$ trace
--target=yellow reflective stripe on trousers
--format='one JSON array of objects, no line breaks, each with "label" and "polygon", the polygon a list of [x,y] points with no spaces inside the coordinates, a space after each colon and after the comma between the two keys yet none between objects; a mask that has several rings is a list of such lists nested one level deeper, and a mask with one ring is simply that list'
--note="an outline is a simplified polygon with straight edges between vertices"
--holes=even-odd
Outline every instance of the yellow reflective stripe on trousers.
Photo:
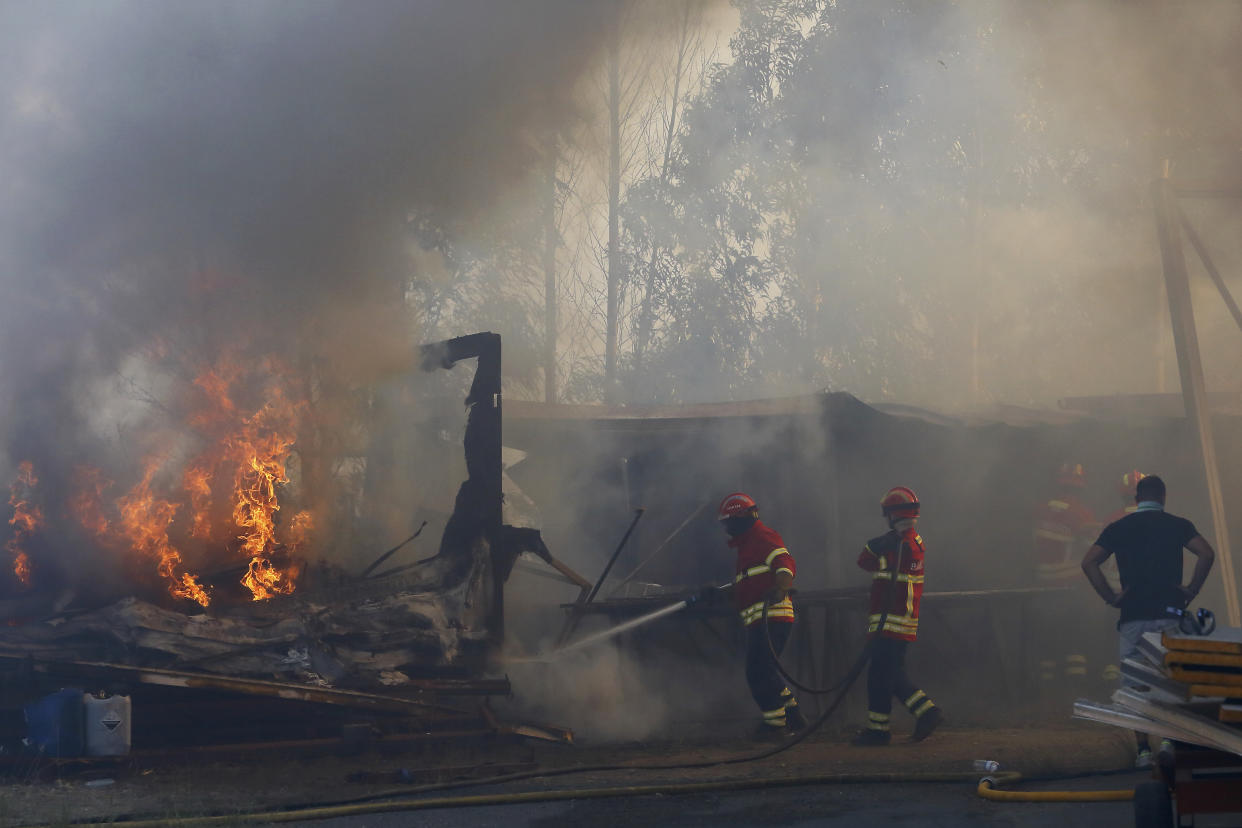
[{"label": "yellow reflective stripe on trousers", "polygon": [[[769,606],[767,618],[794,618],[794,611],[792,601],[787,597],[780,602]],[[743,609],[739,613],[745,625],[748,626],[762,618],[764,605],[762,600]]]},{"label": "yellow reflective stripe on trousers", "polygon": [[[884,631],[912,635],[917,633],[918,619],[907,616],[890,615],[885,620]],[[876,632],[881,618],[880,614],[869,615],[869,632]]]}]

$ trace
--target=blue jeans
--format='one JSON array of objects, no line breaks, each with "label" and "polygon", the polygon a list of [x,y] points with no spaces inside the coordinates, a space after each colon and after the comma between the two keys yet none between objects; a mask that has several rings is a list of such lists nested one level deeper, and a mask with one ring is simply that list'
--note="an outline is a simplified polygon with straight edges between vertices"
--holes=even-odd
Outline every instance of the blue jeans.
[{"label": "blue jeans", "polygon": [[[1129,621],[1119,625],[1120,640],[1119,653],[1119,663],[1129,658],[1143,662],[1144,658],[1139,649],[1139,642],[1144,634],[1148,632],[1161,632],[1177,628],[1178,624],[1177,619],[1167,618],[1163,619]],[[1123,674],[1121,678],[1121,687],[1127,687],[1142,686],[1140,682],[1134,681]]]}]

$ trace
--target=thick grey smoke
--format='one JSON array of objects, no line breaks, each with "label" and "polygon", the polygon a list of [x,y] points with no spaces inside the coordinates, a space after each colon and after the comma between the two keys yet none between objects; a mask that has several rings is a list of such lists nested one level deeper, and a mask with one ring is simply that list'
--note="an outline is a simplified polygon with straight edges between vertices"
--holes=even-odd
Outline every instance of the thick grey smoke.
[{"label": "thick grey smoke", "polygon": [[239,377],[256,410],[276,373],[291,375],[316,407],[323,444],[303,446],[327,456],[360,453],[349,444],[350,409],[368,383],[414,371],[415,318],[404,302],[415,273],[413,218],[444,226],[488,213],[535,158],[537,138],[563,118],[570,88],[592,61],[621,4],[556,0],[504,3],[453,0],[169,3],[115,0],[87,4],[54,1],[0,5],[0,273],[6,298],[0,313],[0,421],[10,462],[33,459],[48,512],[65,502],[74,465],[103,465],[119,496],[133,482],[144,454],[176,450],[175,432],[186,429],[188,398],[201,393],[190,381],[224,356],[245,362],[273,355],[281,371],[264,364]]},{"label": "thick grey smoke", "polygon": [[7,187],[0,207],[5,281],[5,403],[24,409],[39,395],[70,396],[81,387],[82,371],[112,370],[123,355],[161,335],[177,340],[191,330],[217,342],[243,339],[286,349],[349,324],[351,337],[395,322],[366,316],[400,299],[407,278],[406,218],[413,211],[432,210],[442,217],[485,209],[531,158],[524,130],[555,120],[562,93],[590,59],[613,5],[553,1],[517,4],[473,2],[271,3],[7,3],[3,10],[0,168]]}]

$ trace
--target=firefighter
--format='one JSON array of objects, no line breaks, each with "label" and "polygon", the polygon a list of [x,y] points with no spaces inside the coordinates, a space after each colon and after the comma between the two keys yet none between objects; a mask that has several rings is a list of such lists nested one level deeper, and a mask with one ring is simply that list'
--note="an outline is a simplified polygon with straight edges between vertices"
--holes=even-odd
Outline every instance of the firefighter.
[{"label": "firefighter", "polygon": [[1147,476],[1137,470],[1131,470],[1122,475],[1116,488],[1121,500],[1121,507],[1111,514],[1104,523],[1105,527],[1136,511],[1138,507],[1134,500],[1138,481]]},{"label": "firefighter", "polygon": [[[1067,462],[1062,464],[1057,475],[1055,494],[1040,503],[1036,509],[1033,542],[1036,583],[1042,587],[1074,590],[1048,598],[1049,612],[1040,625],[1046,637],[1040,663],[1040,675],[1043,694],[1049,702],[1056,702],[1061,690],[1073,698],[1085,691],[1088,675],[1088,660],[1083,640],[1079,635],[1078,622],[1094,603],[1082,588],[1079,562],[1100,528],[1092,510],[1080,499],[1087,482],[1083,464]],[[1057,662],[1062,661],[1062,680],[1058,681]]]},{"label": "firefighter", "polygon": [[790,596],[796,571],[795,563],[779,534],[759,520],[757,503],[745,493],[735,491],[724,498],[719,506],[718,518],[731,538],[728,545],[736,550],[736,573],[732,590],[735,604],[746,630],[746,678],[750,691],[763,716],[755,735],[762,739],[778,738],[807,726],[795,697],[777,670],[773,654],[779,655],[787,642],[794,619],[794,607]]},{"label": "firefighter", "polygon": [[916,719],[911,741],[921,741],[929,736],[943,720],[942,712],[925,693],[911,682],[905,671],[904,661],[909,644],[917,639],[919,611],[924,579],[924,544],[916,529],[920,506],[917,495],[906,486],[889,489],[881,501],[882,514],[889,524],[889,532],[866,543],[856,562],[861,568],[873,574],[870,602],[868,634],[870,653],[868,672],[868,724],[852,742],[856,745],[885,745],[891,741],[890,714],[893,697],[899,699]]}]

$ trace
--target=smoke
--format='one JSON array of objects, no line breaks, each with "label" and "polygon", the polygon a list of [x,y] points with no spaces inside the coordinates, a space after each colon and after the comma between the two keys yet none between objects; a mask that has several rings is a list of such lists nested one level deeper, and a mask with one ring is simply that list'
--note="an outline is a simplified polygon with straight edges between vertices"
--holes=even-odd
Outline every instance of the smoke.
[{"label": "smoke", "polygon": [[[412,283],[449,295],[456,272],[421,244],[428,226],[445,233],[466,228],[459,249],[530,209],[518,193],[540,155],[542,138],[575,114],[572,96],[626,2],[347,2],[166,4],[108,0],[86,6],[72,2],[7,3],[0,14],[0,273],[7,297],[1,312],[0,425],[10,461],[33,459],[50,519],[35,560],[45,568],[76,569],[73,581],[94,581],[103,595],[138,572],[87,540],[65,512],[81,465],[104,469],[90,482],[109,505],[139,479],[147,455],[163,459],[151,489],[173,493],[204,440],[228,439],[222,423],[194,427],[207,369],[236,379],[229,390],[241,414],[257,411],[273,388],[310,404],[314,427],[298,445],[291,491],[306,498],[314,460],[337,491],[317,494],[350,519],[370,512],[377,552],[412,531],[418,518],[444,518],[461,475],[460,398],[461,371],[412,381],[422,321],[443,311],[443,305],[411,306]],[[454,411],[417,396],[430,388],[457,405]],[[626,31],[641,38],[645,23],[631,15]],[[625,691],[631,706],[642,704],[635,684]]]},{"label": "smoke", "polygon": [[351,359],[333,346],[353,340],[369,358],[375,336],[391,336],[394,319],[375,313],[401,299],[409,273],[407,215],[428,209],[445,219],[486,209],[532,158],[522,130],[556,120],[560,92],[588,62],[608,18],[607,7],[557,1],[517,7],[477,3],[373,3],[364,10],[346,3],[201,4],[174,7],[140,2],[111,2],[86,6],[70,3],[6,5],[3,171],[10,186],[3,204],[5,271],[17,301],[7,303],[6,335],[37,357],[34,367],[6,361],[7,374],[50,386],[50,372],[81,366],[109,371],[137,345],[209,326],[208,339],[289,348],[325,335],[334,338],[318,350]]},{"label": "smoke", "polygon": [[[692,311],[666,324],[674,346],[669,365],[648,360],[676,377],[672,393],[691,402],[818,390],[826,385],[864,397],[959,410],[996,403],[1045,406],[1069,395],[1151,391],[1164,381],[1154,362],[1172,359],[1161,333],[1168,325],[1148,186],[1168,158],[1175,176],[1233,181],[1242,169],[1236,138],[1241,114],[1234,95],[1242,64],[1228,37],[1242,13],[1233,3],[1074,3],[1035,7],[1007,0],[973,0],[933,5],[896,1],[782,5],[740,3],[742,28],[733,39],[734,57],[689,109],[680,147],[687,162],[685,206],[699,197],[734,199],[764,215],[739,219],[735,256],[753,255],[754,279],[773,283],[758,287],[713,264],[714,240],[697,222],[683,228],[667,210],[635,200],[635,233],[683,242],[677,253],[688,274],[701,265],[712,272]],[[749,350],[755,359],[720,357],[740,338],[734,329],[762,325]],[[1237,385],[1236,370],[1221,359],[1207,368],[1216,381]],[[1221,309],[1205,280],[1197,284],[1213,321]],[[724,311],[712,309],[713,291],[737,290]],[[727,314],[752,302],[758,321]],[[1228,233],[1214,236],[1219,252],[1238,246]],[[1220,221],[1237,213],[1231,202]]]},{"label": "smoke", "polygon": [[[717,102],[695,101],[682,149],[706,158],[694,171],[712,184],[741,167],[746,193],[797,193],[797,210],[776,213],[765,226],[782,245],[753,246],[823,302],[772,334],[780,340],[755,380],[744,360],[720,360],[719,316],[681,319],[706,347],[677,350],[672,359],[678,401],[693,402],[838,389],[872,400],[976,411],[993,403],[1049,407],[1065,396],[1177,390],[1149,186],[1168,157],[1176,177],[1240,180],[1238,83],[1242,62],[1232,42],[1242,8],[1232,3],[1080,3],[1041,5],[995,0],[935,4],[855,1],[802,6],[821,15],[796,31],[811,42],[776,90],[781,102],[765,121],[745,122],[741,82],[771,55],[758,49],[715,76],[726,87]],[[758,498],[765,521],[781,531],[799,564],[799,590],[867,587],[852,561],[866,539],[885,530],[875,503],[891,485],[910,485],[923,496],[929,592],[1036,587],[1030,515],[1049,496],[1060,461],[1084,462],[1090,472],[1086,501],[1103,518],[1119,507],[1114,479],[1135,466],[1177,480],[1181,512],[1208,526],[1195,445],[1182,425],[1079,424],[976,428],[837,409],[810,423],[725,417],[639,422],[603,419],[578,433],[551,418],[521,444],[532,456],[514,476],[542,507],[549,546],[589,578],[599,572],[627,520],[627,503],[650,507],[644,525],[615,571],[626,572],[701,502],[740,488]],[[996,650],[993,622],[1016,647],[1021,625],[1033,625],[1031,658],[1064,657],[1070,643],[1018,599],[981,626],[970,598],[930,600],[915,674],[949,710],[979,707],[978,697],[1023,701],[1012,688],[1038,679],[978,657]],[[729,576],[731,559],[718,530],[707,517],[658,558],[640,578],[678,588]],[[1201,335],[1225,347],[1205,347],[1210,388],[1237,388],[1236,327],[1192,263]],[[1186,207],[1222,266],[1238,260],[1236,202]],[[1112,624],[1084,583],[1079,639],[1112,654]],[[761,43],[778,51],[772,19],[789,5],[739,4]],[[639,214],[664,239],[682,229],[657,206]],[[862,638],[862,619],[845,615],[846,629]],[[792,370],[808,362],[822,369],[807,378]],[[795,164],[771,163],[793,146]],[[830,623],[808,611],[800,624]],[[620,472],[621,458],[630,459],[628,486]],[[833,638],[834,657],[848,646]]]}]

